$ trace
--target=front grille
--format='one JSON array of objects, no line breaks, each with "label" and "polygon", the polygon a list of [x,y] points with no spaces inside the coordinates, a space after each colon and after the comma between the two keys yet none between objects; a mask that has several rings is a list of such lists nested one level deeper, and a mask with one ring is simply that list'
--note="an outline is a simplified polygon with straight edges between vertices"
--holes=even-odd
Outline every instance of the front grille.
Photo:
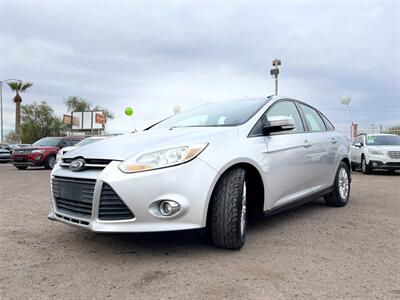
[{"label": "front grille", "polygon": [[14,150],[14,153],[17,154],[23,154],[23,155],[32,153],[32,149],[18,149]]},{"label": "front grille", "polygon": [[90,179],[73,178],[63,177],[54,177],[52,180],[52,186],[53,196],[55,200],[56,207],[58,212],[85,218],[90,218],[92,210],[93,197],[96,180]]},{"label": "front grille", "polygon": [[388,151],[387,153],[390,158],[393,159],[400,159],[400,151]]},{"label": "front grille", "polygon": [[108,184],[104,183],[102,188],[100,200],[99,211],[99,220],[123,220],[135,218],[133,214],[129,209],[122,201],[112,188]]},{"label": "front grille", "polygon": [[[106,167],[112,160],[100,159],[95,159],[85,158],[85,168],[89,168],[102,169]],[[68,168],[70,163],[74,160],[83,157],[77,157],[75,158],[63,158],[61,163],[60,166],[63,167]]]},{"label": "front grille", "polygon": [[400,163],[394,162],[387,162],[385,165],[392,167],[399,167],[400,169]]}]

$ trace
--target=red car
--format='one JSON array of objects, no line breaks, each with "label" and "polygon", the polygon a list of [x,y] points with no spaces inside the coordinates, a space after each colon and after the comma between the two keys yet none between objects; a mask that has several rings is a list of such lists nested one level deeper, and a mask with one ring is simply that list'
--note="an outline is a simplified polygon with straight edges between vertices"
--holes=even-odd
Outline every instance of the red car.
[{"label": "red car", "polygon": [[25,148],[15,149],[11,156],[11,162],[16,168],[21,170],[25,169],[30,166],[36,167],[43,166],[47,169],[52,169],[56,163],[56,157],[57,153],[61,148],[75,145],[85,137],[47,137],[41,139],[34,143],[31,147]]}]

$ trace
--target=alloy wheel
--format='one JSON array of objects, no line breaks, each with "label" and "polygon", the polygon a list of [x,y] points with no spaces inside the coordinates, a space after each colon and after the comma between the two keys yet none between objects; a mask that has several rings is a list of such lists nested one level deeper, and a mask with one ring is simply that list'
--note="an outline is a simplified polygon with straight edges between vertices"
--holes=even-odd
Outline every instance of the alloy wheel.
[{"label": "alloy wheel", "polygon": [[247,197],[247,193],[246,182],[244,182],[243,185],[242,202],[241,219],[240,228],[242,237],[244,234],[244,233],[246,225],[246,215]]},{"label": "alloy wheel", "polygon": [[49,160],[49,166],[51,169],[54,168],[54,167],[56,163],[56,159],[54,157],[50,157]]},{"label": "alloy wheel", "polygon": [[338,184],[339,192],[340,195],[342,199],[347,199],[348,194],[349,190],[349,177],[347,172],[345,168],[341,168],[339,172]]}]

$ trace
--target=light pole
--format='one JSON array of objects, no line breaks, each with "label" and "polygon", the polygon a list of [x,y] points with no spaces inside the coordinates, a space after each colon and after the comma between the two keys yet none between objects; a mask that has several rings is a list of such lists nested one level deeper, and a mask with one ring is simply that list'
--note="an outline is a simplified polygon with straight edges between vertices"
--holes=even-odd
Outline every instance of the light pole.
[{"label": "light pole", "polygon": [[17,79],[5,79],[7,80],[0,81],[0,107],[1,125],[1,143],[3,143],[3,137],[4,139],[3,130],[3,108],[2,95],[2,91],[3,83],[5,83],[9,81],[16,81],[21,82],[21,80]]},{"label": "light pole", "polygon": [[181,107],[179,105],[175,105],[174,104],[173,109],[174,114],[177,114],[181,112]]},{"label": "light pole", "polygon": [[340,98],[340,102],[344,105],[346,105],[348,110],[351,122],[351,126],[350,135],[351,138],[355,138],[357,135],[358,128],[357,124],[354,124],[352,115],[350,110],[349,105],[351,101],[351,97],[349,96],[343,96]]},{"label": "light pole", "polygon": [[349,96],[344,96],[340,98],[340,102],[345,105],[347,106],[351,121],[352,126],[354,124],[351,112],[349,106],[349,105],[351,101],[351,97]]},{"label": "light pole", "polygon": [[281,60],[280,60],[276,58],[276,59],[273,60],[272,63],[273,68],[270,70],[270,74],[275,77],[275,95],[279,94],[278,93],[278,81],[279,67],[281,64]]}]

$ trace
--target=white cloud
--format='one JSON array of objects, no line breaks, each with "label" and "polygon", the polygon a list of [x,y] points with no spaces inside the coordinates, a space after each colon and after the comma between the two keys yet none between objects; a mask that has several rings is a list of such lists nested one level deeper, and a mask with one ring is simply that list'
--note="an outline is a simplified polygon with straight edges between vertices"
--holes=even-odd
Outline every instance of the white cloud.
[{"label": "white cloud", "polygon": [[[172,106],[179,103],[184,109],[209,101],[217,101],[235,98],[267,96],[273,92],[273,82],[268,74],[272,57],[280,57],[283,62],[280,85],[282,94],[300,97],[321,108],[336,124],[349,121],[345,109],[337,100],[343,95],[351,95],[353,99],[354,117],[359,123],[380,122],[387,120],[400,120],[400,106],[398,102],[400,94],[399,52],[398,8],[395,3],[301,3],[180,3],[78,2],[53,4],[49,2],[24,3],[20,4],[6,1],[1,8],[2,24],[0,34],[1,54],[1,78],[15,77],[34,82],[34,86],[23,96],[24,103],[47,100],[60,116],[65,112],[61,99],[71,95],[81,96],[96,104],[106,106],[115,112],[116,119],[109,123],[109,131],[129,131],[133,121],[124,117],[123,110],[127,105],[136,108],[136,127],[142,128],[172,113]],[[12,95],[5,87],[4,97],[7,129],[14,123]]]}]

